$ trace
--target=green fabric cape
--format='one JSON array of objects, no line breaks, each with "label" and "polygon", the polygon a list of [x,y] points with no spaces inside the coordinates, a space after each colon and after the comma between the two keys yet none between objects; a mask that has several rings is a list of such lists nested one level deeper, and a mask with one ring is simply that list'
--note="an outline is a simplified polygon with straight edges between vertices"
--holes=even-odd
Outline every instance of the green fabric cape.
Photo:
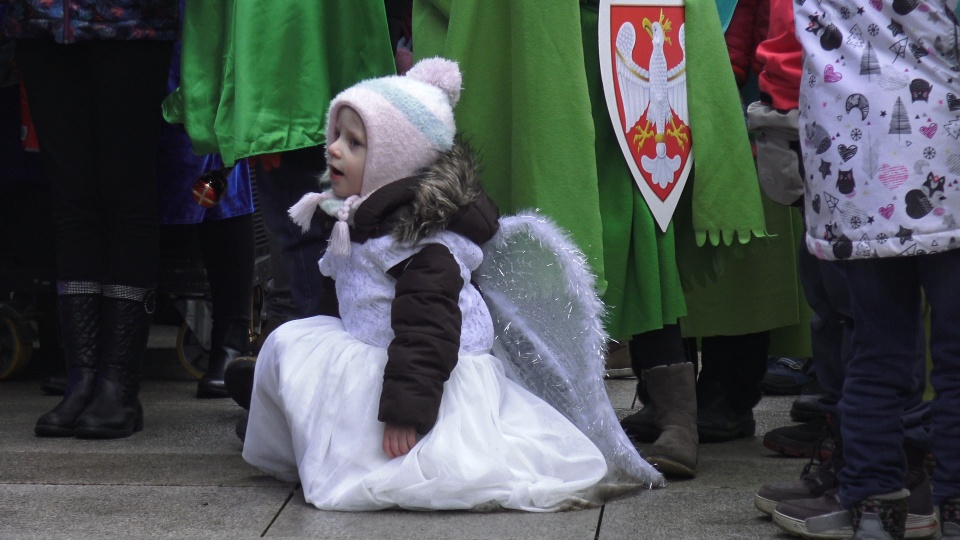
[{"label": "green fabric cape", "polygon": [[325,0],[321,2],[240,0],[225,2],[198,0],[185,2],[181,87],[164,101],[164,115],[168,122],[183,124],[198,154],[219,153],[227,164],[252,155],[296,149],[323,144],[326,111],[329,101],[341,90],[363,79],[396,73],[383,2],[379,0]]},{"label": "green fabric cape", "polygon": [[418,0],[414,5],[415,53],[419,58],[440,55],[460,61],[464,76],[464,93],[456,112],[459,129],[469,135],[481,152],[485,163],[484,186],[504,212],[536,207],[568,229],[589,258],[603,285],[603,298],[608,307],[607,331],[617,339],[672,323],[686,312],[677,265],[694,275],[716,278],[725,247],[748,241],[752,235],[763,235],[765,225],[757,181],[738,97],[713,0],[692,0],[687,7],[688,90],[697,168],[710,171],[689,184],[686,210],[680,210],[675,218],[684,235],[674,238],[674,226],[660,234],[634,183],[614,137],[599,81],[595,6],[567,0],[547,3],[535,0]]}]

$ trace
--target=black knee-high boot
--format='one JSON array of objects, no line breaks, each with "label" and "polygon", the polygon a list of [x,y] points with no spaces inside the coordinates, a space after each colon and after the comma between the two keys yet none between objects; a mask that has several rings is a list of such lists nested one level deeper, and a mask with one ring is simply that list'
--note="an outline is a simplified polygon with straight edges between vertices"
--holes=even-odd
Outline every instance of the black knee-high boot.
[{"label": "black knee-high boot", "polygon": [[155,301],[155,294],[152,289],[118,285],[104,285],[101,314],[101,356],[94,398],[76,421],[75,436],[82,438],[95,438],[99,439],[127,437],[143,429],[143,411],[138,396],[142,374],[143,362]]},{"label": "black knee-high boot", "polygon": [[35,427],[36,436],[74,436],[76,420],[93,399],[100,354],[100,321],[101,287],[99,282],[57,282],[60,335],[67,363],[67,385],[64,397],[56,407],[39,418]]},{"label": "black knee-high boot", "polygon": [[227,365],[235,359],[249,354],[252,290],[254,278],[255,252],[253,214],[226,219],[205,221],[200,225],[199,230],[204,262],[211,290],[213,325],[211,339],[211,349],[207,368],[197,387],[197,398],[229,398],[224,382],[224,372]]}]

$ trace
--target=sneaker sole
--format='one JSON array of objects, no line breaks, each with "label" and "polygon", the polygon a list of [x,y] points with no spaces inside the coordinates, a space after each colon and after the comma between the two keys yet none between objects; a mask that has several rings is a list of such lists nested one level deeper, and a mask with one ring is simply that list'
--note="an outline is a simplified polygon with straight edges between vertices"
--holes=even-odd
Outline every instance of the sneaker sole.
[{"label": "sneaker sole", "polygon": [[776,501],[759,496],[760,495],[754,495],[754,501],[756,509],[768,515],[772,516],[775,511],[778,501]]},{"label": "sneaker sole", "polygon": [[[774,522],[787,532],[806,538],[819,539],[843,539],[850,538],[853,534],[853,528],[847,527],[821,532],[812,532],[808,530],[805,521],[791,518],[774,510],[777,502],[755,496],[755,505],[760,511],[765,511],[761,506],[761,499],[765,507],[769,507],[767,503],[773,503],[774,509],[771,514]],[[924,515],[908,514],[904,538],[927,538],[933,536],[938,531],[938,522],[935,514]]]},{"label": "sneaker sole", "polygon": [[804,538],[821,539],[848,539],[852,536],[854,532],[852,527],[842,527],[820,532],[812,532],[808,529],[805,521],[789,517],[774,510],[772,516],[774,523],[789,533],[800,536]]}]

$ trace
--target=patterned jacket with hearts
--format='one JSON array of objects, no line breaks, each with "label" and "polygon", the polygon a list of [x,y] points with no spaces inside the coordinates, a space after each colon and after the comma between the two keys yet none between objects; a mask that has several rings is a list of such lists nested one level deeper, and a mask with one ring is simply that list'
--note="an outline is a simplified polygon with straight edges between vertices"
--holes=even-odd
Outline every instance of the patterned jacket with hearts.
[{"label": "patterned jacket with hearts", "polygon": [[806,0],[795,4],[796,31],[804,50],[799,127],[805,172],[806,242],[812,253],[823,259],[856,259],[932,253],[960,247],[960,28],[953,10],[954,0],[871,0],[858,3],[841,0]]},{"label": "patterned jacket with hearts", "polygon": [[98,39],[121,40],[157,40],[172,41],[178,39],[180,29],[178,0],[0,0],[0,3],[9,3],[7,16],[2,22],[7,36],[18,38],[35,38],[51,36],[57,43],[70,43]]}]

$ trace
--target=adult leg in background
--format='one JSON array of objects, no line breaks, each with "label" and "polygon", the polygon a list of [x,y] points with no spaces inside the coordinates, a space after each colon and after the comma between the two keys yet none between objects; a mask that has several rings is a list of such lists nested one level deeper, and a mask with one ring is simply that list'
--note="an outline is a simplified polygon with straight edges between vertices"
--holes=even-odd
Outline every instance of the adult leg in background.
[{"label": "adult leg in background", "polygon": [[325,250],[333,224],[318,212],[309,231],[304,232],[288,217],[287,210],[308,192],[315,192],[320,189],[318,181],[326,165],[323,146],[317,146],[280,153],[278,164],[268,159],[255,160],[255,175],[260,195],[261,211],[272,236],[279,244],[288,273],[291,297],[298,308],[300,318],[322,314],[334,316],[338,314],[335,289],[332,280],[319,273],[318,262]]}]

